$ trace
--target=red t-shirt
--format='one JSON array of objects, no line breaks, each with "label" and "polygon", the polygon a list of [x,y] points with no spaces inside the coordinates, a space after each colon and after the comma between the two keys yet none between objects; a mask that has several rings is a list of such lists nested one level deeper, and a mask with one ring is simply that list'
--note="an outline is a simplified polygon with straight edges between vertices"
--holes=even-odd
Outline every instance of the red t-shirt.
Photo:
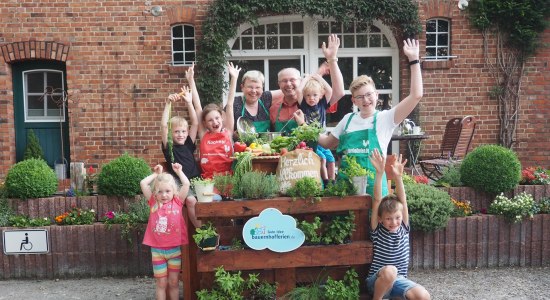
[{"label": "red t-shirt", "polygon": [[148,202],[150,209],[150,213],[147,226],[142,244],[157,248],[171,248],[176,246],[188,244],[188,231],[182,214],[183,202],[176,196],[171,200],[163,204],[160,208],[153,194]]},{"label": "red t-shirt", "polygon": [[220,133],[216,133],[206,132],[200,141],[200,163],[202,171],[201,177],[205,178],[212,178],[214,174],[219,173],[224,174],[231,171],[233,149],[231,136],[227,130],[223,129]]}]

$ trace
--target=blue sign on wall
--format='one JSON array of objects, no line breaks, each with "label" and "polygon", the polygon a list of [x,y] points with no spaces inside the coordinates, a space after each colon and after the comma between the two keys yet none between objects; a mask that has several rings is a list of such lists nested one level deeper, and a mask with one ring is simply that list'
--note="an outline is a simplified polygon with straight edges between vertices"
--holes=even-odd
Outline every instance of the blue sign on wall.
[{"label": "blue sign on wall", "polygon": [[249,219],[243,227],[243,237],[246,244],[252,249],[257,250],[269,249],[275,252],[288,252],[296,249],[302,245],[305,240],[305,236],[303,232],[296,227],[296,221],[292,216],[284,215],[278,210],[274,208],[267,208],[262,211],[259,216]]}]

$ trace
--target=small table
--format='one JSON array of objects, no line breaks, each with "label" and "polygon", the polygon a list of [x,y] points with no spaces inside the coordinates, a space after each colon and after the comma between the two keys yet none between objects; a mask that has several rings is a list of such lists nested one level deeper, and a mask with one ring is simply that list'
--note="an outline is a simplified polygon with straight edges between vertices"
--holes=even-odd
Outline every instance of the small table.
[{"label": "small table", "polygon": [[429,135],[423,134],[407,134],[405,135],[392,135],[391,141],[407,141],[408,156],[408,160],[410,164],[411,168],[411,174],[415,176],[415,171],[419,176],[422,173],[416,167],[420,151],[422,140],[429,138]]}]

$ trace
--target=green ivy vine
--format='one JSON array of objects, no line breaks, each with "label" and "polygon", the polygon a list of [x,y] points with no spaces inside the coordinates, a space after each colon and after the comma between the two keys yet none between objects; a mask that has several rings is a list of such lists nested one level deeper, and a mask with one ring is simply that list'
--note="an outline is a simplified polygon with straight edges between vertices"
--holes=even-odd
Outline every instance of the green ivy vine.
[{"label": "green ivy vine", "polygon": [[337,21],[347,24],[355,21],[361,25],[370,23],[375,20],[380,20],[391,27],[393,31],[405,37],[414,36],[421,32],[421,25],[418,15],[418,8],[415,0],[335,0],[331,1],[321,0],[273,0],[269,1],[261,0],[215,0],[210,7],[207,17],[202,26],[203,37],[198,41],[197,64],[197,87],[204,103],[220,103],[224,84],[222,76],[227,57],[231,53],[227,41],[236,36],[239,25],[243,23],[257,24],[258,17],[270,15],[289,14],[306,16],[320,16],[325,18],[332,17]]}]

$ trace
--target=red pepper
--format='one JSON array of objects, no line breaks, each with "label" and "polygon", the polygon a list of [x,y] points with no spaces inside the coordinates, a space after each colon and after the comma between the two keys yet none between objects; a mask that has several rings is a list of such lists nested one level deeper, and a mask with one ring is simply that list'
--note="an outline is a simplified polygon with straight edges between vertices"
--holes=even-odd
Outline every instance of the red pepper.
[{"label": "red pepper", "polygon": [[237,152],[244,152],[247,146],[245,143],[239,142],[235,142],[234,145],[234,151]]}]

